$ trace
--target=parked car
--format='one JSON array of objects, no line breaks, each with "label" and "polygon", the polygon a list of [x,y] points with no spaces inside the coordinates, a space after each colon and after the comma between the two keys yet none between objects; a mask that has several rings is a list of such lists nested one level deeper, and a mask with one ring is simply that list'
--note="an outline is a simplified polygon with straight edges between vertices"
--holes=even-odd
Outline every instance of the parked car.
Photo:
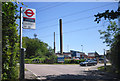
[{"label": "parked car", "polygon": [[80,66],[86,66],[93,65],[97,65],[97,61],[93,60],[87,60],[85,61],[80,63]]}]

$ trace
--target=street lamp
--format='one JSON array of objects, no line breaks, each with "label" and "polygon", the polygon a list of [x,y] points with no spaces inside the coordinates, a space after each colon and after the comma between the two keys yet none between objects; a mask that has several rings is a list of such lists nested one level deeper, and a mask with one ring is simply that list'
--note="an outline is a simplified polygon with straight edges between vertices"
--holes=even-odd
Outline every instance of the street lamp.
[{"label": "street lamp", "polygon": [[83,45],[81,45],[82,49],[82,54],[83,52]]},{"label": "street lamp", "polygon": [[103,49],[104,51],[104,68],[106,71],[106,60],[105,49]]}]

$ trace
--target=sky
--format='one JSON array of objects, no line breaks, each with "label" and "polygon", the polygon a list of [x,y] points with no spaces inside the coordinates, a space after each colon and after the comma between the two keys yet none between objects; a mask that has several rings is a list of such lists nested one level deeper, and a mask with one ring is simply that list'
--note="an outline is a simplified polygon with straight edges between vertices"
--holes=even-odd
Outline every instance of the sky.
[{"label": "sky", "polygon": [[[85,52],[86,54],[90,52],[97,52],[101,55],[102,55],[104,51],[103,49],[109,50],[108,49],[110,48],[104,44],[102,39],[100,39],[100,35],[98,31],[99,30],[105,30],[106,26],[107,28],[108,22],[106,21],[104,21],[104,18],[98,25],[95,21],[94,23],[95,18],[94,15],[95,15],[99,12],[100,13],[104,12],[106,10],[117,10],[118,6],[118,3],[116,2],[23,2],[24,4],[24,7],[23,5],[19,5],[19,7],[30,8],[36,9],[36,29],[23,29],[23,36],[28,36],[26,37],[34,38],[34,34],[37,34],[37,38],[46,43],[53,48],[54,48],[54,31],[56,34],[55,38],[56,42],[56,52],[60,51],[60,41],[59,28],[59,19],[62,19],[63,35],[63,52],[69,52],[70,50],[81,51]],[[25,6],[26,4],[28,7]],[[19,11],[19,8],[18,9]]]}]

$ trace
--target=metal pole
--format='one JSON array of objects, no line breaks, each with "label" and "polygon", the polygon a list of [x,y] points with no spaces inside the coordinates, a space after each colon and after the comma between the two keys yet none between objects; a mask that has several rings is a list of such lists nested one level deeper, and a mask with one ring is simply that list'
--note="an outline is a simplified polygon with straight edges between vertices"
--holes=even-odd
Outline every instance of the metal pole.
[{"label": "metal pole", "polygon": [[104,50],[104,68],[106,71],[106,60],[105,49]]},{"label": "metal pole", "polygon": [[20,80],[24,80],[24,49],[22,47],[22,7],[20,7]]},{"label": "metal pole", "polygon": [[24,80],[24,48],[21,49],[21,53],[20,60],[21,58],[20,70],[20,79],[23,80]]},{"label": "metal pole", "polygon": [[55,31],[54,33],[54,55],[56,50],[55,43]]},{"label": "metal pole", "polygon": [[22,7],[20,7],[20,50],[22,47]]},{"label": "metal pole", "polygon": [[62,19],[59,20],[60,24],[60,52],[63,56],[63,45],[62,32]]}]

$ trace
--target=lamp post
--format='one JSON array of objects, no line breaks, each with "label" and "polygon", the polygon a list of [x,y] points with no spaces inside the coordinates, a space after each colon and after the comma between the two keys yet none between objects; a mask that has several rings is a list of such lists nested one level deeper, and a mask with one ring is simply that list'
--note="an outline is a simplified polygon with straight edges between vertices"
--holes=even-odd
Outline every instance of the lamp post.
[{"label": "lamp post", "polygon": [[104,68],[106,71],[106,60],[105,49],[104,50]]},{"label": "lamp post", "polygon": [[82,49],[82,54],[83,52],[83,45],[81,45]]}]

